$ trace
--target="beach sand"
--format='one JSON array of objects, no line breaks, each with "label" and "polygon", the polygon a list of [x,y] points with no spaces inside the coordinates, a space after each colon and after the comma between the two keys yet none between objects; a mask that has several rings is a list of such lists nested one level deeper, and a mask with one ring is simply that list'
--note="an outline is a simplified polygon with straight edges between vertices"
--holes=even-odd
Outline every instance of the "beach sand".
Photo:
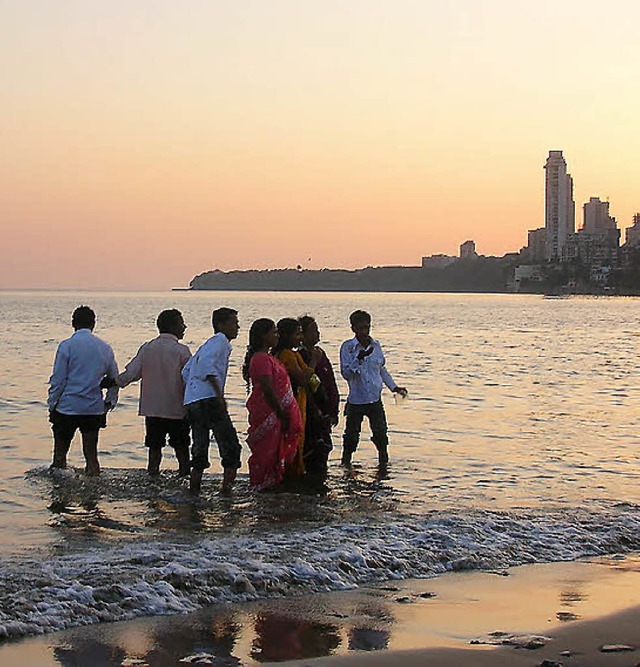
[{"label": "beach sand", "polygon": [[[495,573],[469,572],[451,573],[432,579],[382,583],[350,591],[216,606],[186,615],[157,617],[118,623],[95,625],[0,645],[0,665],[23,667],[141,665],[160,667],[188,664],[243,665],[287,663],[293,666],[392,665],[466,666],[541,665],[545,659],[576,667],[603,665],[635,667],[640,664],[640,555],[587,561],[525,566]],[[602,645],[624,644],[635,650],[603,653]],[[197,655],[209,662],[194,662]],[[495,642],[500,646],[473,642]]]}]

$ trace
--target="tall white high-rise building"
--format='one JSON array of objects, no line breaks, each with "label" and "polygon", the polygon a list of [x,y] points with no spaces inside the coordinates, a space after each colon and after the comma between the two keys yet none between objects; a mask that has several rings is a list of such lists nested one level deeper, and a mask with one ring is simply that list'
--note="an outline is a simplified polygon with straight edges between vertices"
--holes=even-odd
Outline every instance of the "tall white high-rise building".
[{"label": "tall white high-rise building", "polygon": [[567,173],[567,165],[561,150],[551,150],[545,165],[545,214],[546,258],[553,260],[562,260],[568,236],[575,233],[575,203],[573,199],[573,181],[571,175]]}]

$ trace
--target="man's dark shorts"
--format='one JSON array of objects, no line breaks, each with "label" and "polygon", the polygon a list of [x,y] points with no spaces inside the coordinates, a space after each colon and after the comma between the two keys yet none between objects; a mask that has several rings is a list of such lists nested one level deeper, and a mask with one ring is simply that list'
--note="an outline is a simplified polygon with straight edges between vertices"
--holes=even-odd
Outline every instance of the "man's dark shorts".
[{"label": "man's dark shorts", "polygon": [[162,448],[166,443],[168,435],[169,445],[175,449],[188,448],[190,444],[190,427],[187,419],[173,419],[158,417],[145,417],[145,446],[152,448]]},{"label": "man's dark shorts", "polygon": [[106,427],[106,414],[98,415],[73,415],[61,413],[54,409],[50,414],[50,419],[54,434],[69,440],[73,439],[76,430],[80,430],[81,434],[96,432],[100,429]]}]

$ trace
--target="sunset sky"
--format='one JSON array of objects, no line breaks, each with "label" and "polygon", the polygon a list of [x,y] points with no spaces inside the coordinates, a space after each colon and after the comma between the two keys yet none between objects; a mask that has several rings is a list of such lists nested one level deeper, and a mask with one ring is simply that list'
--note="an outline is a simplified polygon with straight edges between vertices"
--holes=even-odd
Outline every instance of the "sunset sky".
[{"label": "sunset sky", "polygon": [[502,254],[525,245],[527,229],[543,226],[544,163],[549,149],[563,150],[575,182],[577,222],[582,224],[582,205],[591,195],[609,199],[620,228],[628,227],[640,205],[640,4],[635,0],[455,0],[182,0],[0,0],[0,224],[0,288],[163,289],[186,285],[195,274],[211,269],[260,268],[302,265],[311,268],[399,264],[418,265],[421,255],[456,252],[461,241],[474,239],[481,254]]}]

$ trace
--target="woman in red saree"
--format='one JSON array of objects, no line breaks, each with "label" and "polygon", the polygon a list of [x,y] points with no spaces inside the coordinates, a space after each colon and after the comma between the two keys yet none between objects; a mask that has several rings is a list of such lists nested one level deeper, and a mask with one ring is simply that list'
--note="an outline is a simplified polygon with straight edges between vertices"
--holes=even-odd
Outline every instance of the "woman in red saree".
[{"label": "woman in red saree", "polygon": [[249,334],[249,343],[243,369],[243,374],[251,393],[247,401],[249,424],[247,443],[252,453],[248,462],[251,488],[259,490],[275,486],[282,481],[286,465],[291,463],[295,457],[302,432],[302,422],[299,408],[292,391],[289,375],[283,364],[268,352],[278,343],[278,333],[274,322],[263,317],[252,324]]}]

